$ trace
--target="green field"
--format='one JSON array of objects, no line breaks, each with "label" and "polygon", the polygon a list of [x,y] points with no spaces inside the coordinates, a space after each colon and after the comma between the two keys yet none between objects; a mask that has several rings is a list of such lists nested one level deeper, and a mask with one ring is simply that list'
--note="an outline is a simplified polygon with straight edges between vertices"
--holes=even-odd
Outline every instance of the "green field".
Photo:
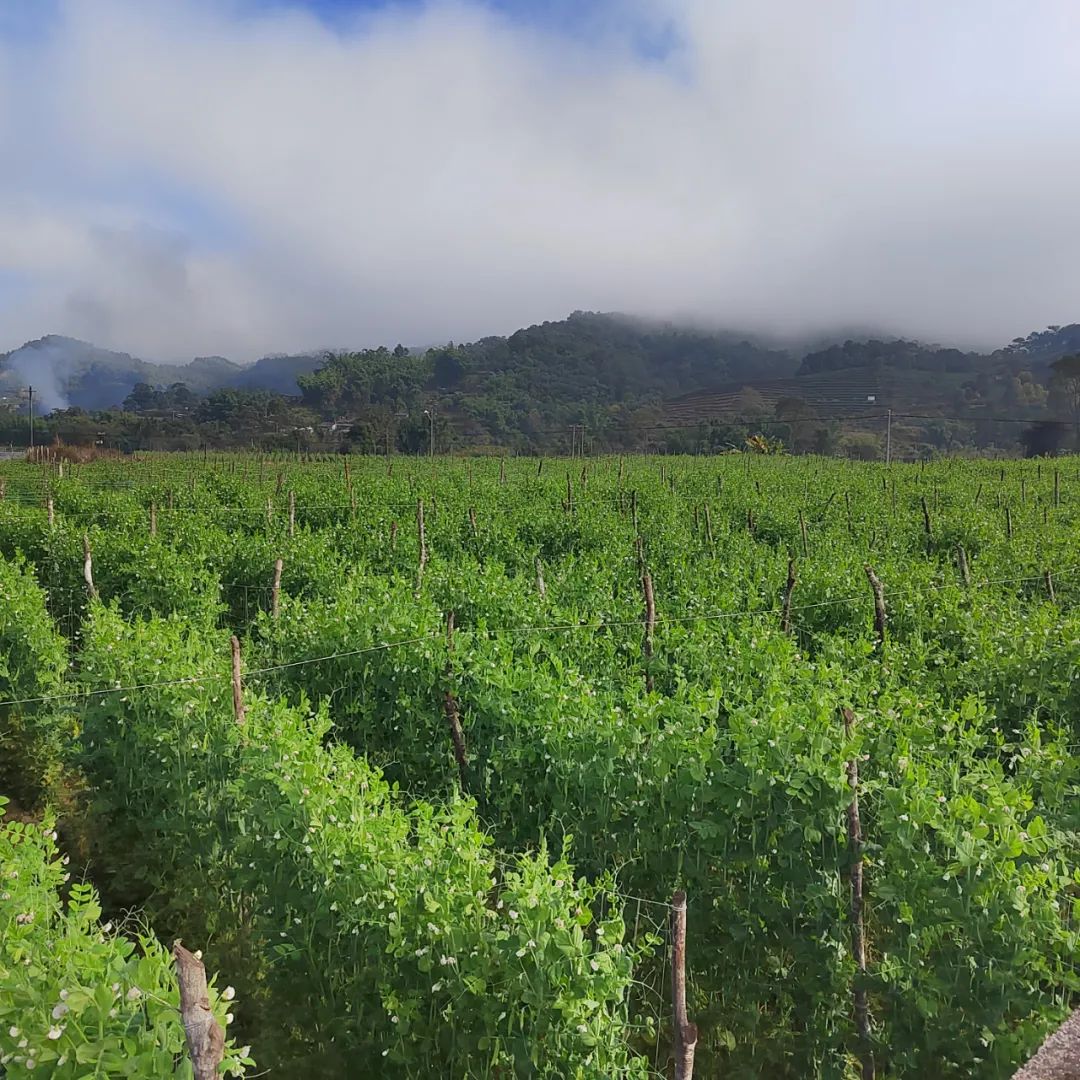
[{"label": "green field", "polygon": [[[883,465],[745,455],[708,458],[496,460],[159,456],[63,466],[0,465],[0,792],[12,798],[0,848],[0,1076],[185,1076],[169,944],[179,937],[217,973],[216,1014],[233,1011],[226,1064],[237,1076],[641,1078],[672,1075],[668,904],[676,888],[688,893],[687,979],[699,1077],[854,1077],[871,1055],[879,1077],[1008,1077],[1080,998],[1080,758],[1080,460]],[[853,953],[852,867],[863,865],[865,972]],[[230,636],[238,637],[244,687],[236,714]],[[866,566],[882,582],[887,619],[881,634]],[[849,841],[855,763],[862,849]],[[870,1040],[860,1040],[854,1001],[864,996]]]}]

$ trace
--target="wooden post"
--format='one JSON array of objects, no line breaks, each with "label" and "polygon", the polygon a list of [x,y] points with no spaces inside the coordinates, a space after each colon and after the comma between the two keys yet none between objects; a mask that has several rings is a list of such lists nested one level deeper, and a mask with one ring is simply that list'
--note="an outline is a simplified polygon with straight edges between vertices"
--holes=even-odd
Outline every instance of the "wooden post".
[{"label": "wooden post", "polygon": [[194,1080],[216,1080],[224,1055],[224,1031],[211,1010],[204,964],[177,941],[172,949],[177,968],[181,1016],[184,1027],[188,1052],[192,1063]]},{"label": "wooden post", "polygon": [[638,530],[638,519],[637,496],[636,489],[632,489],[630,494],[631,502],[631,515],[633,527],[636,533]]},{"label": "wooden post", "polygon": [[391,522],[390,533],[390,547],[392,552],[396,550],[396,542],[398,530],[398,525],[396,520]]},{"label": "wooden post", "polygon": [[755,536],[755,530],[756,526],[752,508],[747,507],[746,522],[748,531],[751,536]]},{"label": "wooden post", "polygon": [[268,529],[271,525],[273,516],[273,503],[272,498],[268,496],[266,502],[266,521]]},{"label": "wooden post", "polygon": [[537,590],[542,600],[546,597],[546,587],[543,572],[543,565],[540,558],[536,557],[535,561],[536,579]]},{"label": "wooden post", "polygon": [[1007,539],[1011,540],[1013,537],[1013,528],[1011,512],[1010,508],[1006,505],[1005,510],[1005,519]]},{"label": "wooden post", "polygon": [[[861,828],[858,799],[858,762],[854,754],[847,764],[847,776],[852,798],[847,811],[849,845],[851,850],[850,887],[851,894],[850,911],[852,946],[857,971],[853,991],[855,1025],[860,1045],[861,1071],[862,1080],[873,1080],[875,1073],[870,1036],[870,1017],[865,983],[866,969],[866,946],[863,913],[863,864]],[[856,719],[851,709],[844,706],[842,712],[846,738],[850,739]]]},{"label": "wooden post", "polygon": [[1059,470],[1055,468],[1054,475],[1053,502],[1055,507],[1060,506],[1060,477]]},{"label": "wooden post", "polygon": [[872,589],[875,608],[875,626],[878,648],[882,647],[885,643],[887,615],[882,583],[870,565],[866,563],[864,570]]},{"label": "wooden post", "polygon": [[151,537],[156,537],[157,533],[157,510],[155,502],[151,502],[149,514],[149,529]]},{"label": "wooden post", "polygon": [[500,459],[499,478],[499,483],[501,487],[506,484],[505,458]]},{"label": "wooden post", "polygon": [[808,557],[808,533],[803,511],[800,509],[798,514],[803,556],[804,558]]},{"label": "wooden post", "polygon": [[[444,693],[444,710],[450,731],[454,754],[458,769],[460,789],[463,793],[467,791],[467,762],[465,742],[460,720],[460,710],[455,695],[448,685]],[[447,641],[448,657],[445,672],[448,683],[452,675],[452,657],[454,649],[454,614],[451,610],[447,616]]]},{"label": "wooden post", "polygon": [[1056,603],[1056,598],[1052,575],[1050,569],[1047,569],[1044,573],[1044,579],[1049,599],[1051,603]]},{"label": "wooden post", "polygon": [[242,725],[246,718],[246,713],[243,698],[243,692],[241,668],[241,652],[239,639],[235,635],[230,638],[232,662],[232,687],[234,714],[235,721],[238,725]]},{"label": "wooden post", "polygon": [[797,582],[796,565],[793,559],[788,560],[788,574],[783,603],[781,622],[781,628],[782,632],[790,634],[791,630],[791,608],[793,592]]},{"label": "wooden post", "polygon": [[49,529],[55,527],[55,513],[53,496],[50,494],[47,498],[46,503]]},{"label": "wooden post", "polygon": [[675,1069],[675,1080],[692,1080],[698,1030],[695,1024],[690,1023],[687,1016],[685,971],[687,898],[684,891],[678,890],[671,900],[670,919],[672,979],[673,1034]]},{"label": "wooden post", "polygon": [[274,493],[275,497],[280,496],[283,488],[284,476],[283,471],[279,471],[277,475],[276,484]]},{"label": "wooden post", "polygon": [[536,473],[538,479],[542,475],[543,465],[543,460],[541,457],[538,462],[537,475]]},{"label": "wooden post", "polygon": [[962,581],[965,587],[970,587],[971,581],[966,551],[962,545],[957,544],[956,550],[958,565]]},{"label": "wooden post", "polygon": [[272,586],[271,591],[271,608],[272,618],[277,620],[279,616],[280,606],[280,591],[283,566],[283,560],[279,557],[275,562]]},{"label": "wooden post", "polygon": [[851,510],[850,493],[845,490],[844,495],[847,523],[850,536],[854,536],[854,528]]},{"label": "wooden post", "polygon": [[478,528],[475,508],[471,506],[468,509],[468,514],[472,535],[474,540],[478,539]]},{"label": "wooden post", "polygon": [[646,690],[651,693],[655,685],[652,674],[647,668],[654,654],[655,602],[652,579],[647,567],[642,572],[642,584],[645,606],[645,635],[643,645],[643,653],[646,663]]},{"label": "wooden post", "polygon": [[84,557],[84,578],[87,588],[89,596],[92,600],[97,600],[99,595],[94,583],[92,567],[92,555],[87,533],[84,533],[83,541]]},{"label": "wooden post", "polygon": [[290,488],[288,502],[289,512],[288,523],[288,534],[290,538],[294,536],[295,532],[296,512],[296,506],[295,491]]},{"label": "wooden post", "polygon": [[564,508],[567,514],[572,514],[574,510],[572,480],[568,469],[566,476],[566,498]]},{"label": "wooden post", "polygon": [[706,501],[704,505],[704,516],[706,535],[706,539],[711,549],[714,545],[714,541],[711,518],[711,514],[709,505]]},{"label": "wooden post", "polygon": [[933,537],[932,523],[929,508],[925,496],[921,496],[921,504],[923,517],[924,529],[928,545],[932,543]]}]

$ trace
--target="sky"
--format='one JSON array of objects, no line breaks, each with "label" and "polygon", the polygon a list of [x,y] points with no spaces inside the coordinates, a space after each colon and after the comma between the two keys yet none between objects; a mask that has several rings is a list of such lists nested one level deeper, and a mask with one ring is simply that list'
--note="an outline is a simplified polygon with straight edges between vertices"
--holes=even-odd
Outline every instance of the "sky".
[{"label": "sky", "polygon": [[780,336],[864,329],[968,346],[993,346],[1051,323],[1080,322],[1080,64],[1080,3],[1062,0],[561,0],[0,0],[0,352],[47,333],[66,334],[156,360],[217,354],[245,362],[270,352],[470,340],[583,310],[618,311]]}]

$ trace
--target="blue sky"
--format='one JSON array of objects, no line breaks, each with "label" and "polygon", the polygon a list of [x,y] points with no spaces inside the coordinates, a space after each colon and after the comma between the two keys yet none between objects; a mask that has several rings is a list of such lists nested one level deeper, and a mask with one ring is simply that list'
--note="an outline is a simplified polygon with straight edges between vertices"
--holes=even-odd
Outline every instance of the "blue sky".
[{"label": "blue sky", "polygon": [[156,359],[216,353],[249,360],[269,351],[474,338],[584,309],[619,310],[783,334],[854,325],[959,344],[993,345],[1041,326],[1079,320],[1080,158],[1064,134],[1080,127],[1079,7],[1074,0],[907,0],[899,6],[848,0],[66,0],[0,0],[0,351],[46,333],[65,333]]}]

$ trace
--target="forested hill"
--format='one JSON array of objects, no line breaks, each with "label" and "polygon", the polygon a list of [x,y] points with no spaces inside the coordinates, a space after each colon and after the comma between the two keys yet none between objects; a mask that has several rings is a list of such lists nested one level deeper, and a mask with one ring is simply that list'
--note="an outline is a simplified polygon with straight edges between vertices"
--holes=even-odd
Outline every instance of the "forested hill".
[{"label": "forested hill", "polygon": [[[584,426],[600,448],[638,448],[660,438],[678,450],[739,444],[747,422],[794,444],[805,427],[803,442],[825,453],[836,442],[835,415],[884,408],[949,417],[1008,413],[1011,423],[1063,419],[1071,415],[1067,395],[1054,397],[1052,364],[1080,349],[1080,325],[1048,327],[985,354],[900,339],[821,340],[810,352],[742,333],[715,331],[618,315],[576,312],[564,320],[531,326],[510,335],[419,350],[402,347],[269,356],[245,368],[221,357],[199,358],[185,365],[158,365],[67,338],[48,336],[0,357],[0,393],[6,400],[0,442],[20,441],[18,392],[32,382],[40,410],[54,413],[46,431],[74,441],[104,437],[125,446],[293,444],[306,439],[368,451],[393,447],[409,453],[428,445],[433,431],[438,446],[550,451],[568,447],[571,427]],[[933,436],[949,445],[1001,445],[1002,431],[983,426],[975,436],[960,427]],[[696,429],[694,445],[672,442],[671,428]],[[911,433],[912,446],[923,443],[922,433]],[[783,430],[767,426],[783,419]]]}]

